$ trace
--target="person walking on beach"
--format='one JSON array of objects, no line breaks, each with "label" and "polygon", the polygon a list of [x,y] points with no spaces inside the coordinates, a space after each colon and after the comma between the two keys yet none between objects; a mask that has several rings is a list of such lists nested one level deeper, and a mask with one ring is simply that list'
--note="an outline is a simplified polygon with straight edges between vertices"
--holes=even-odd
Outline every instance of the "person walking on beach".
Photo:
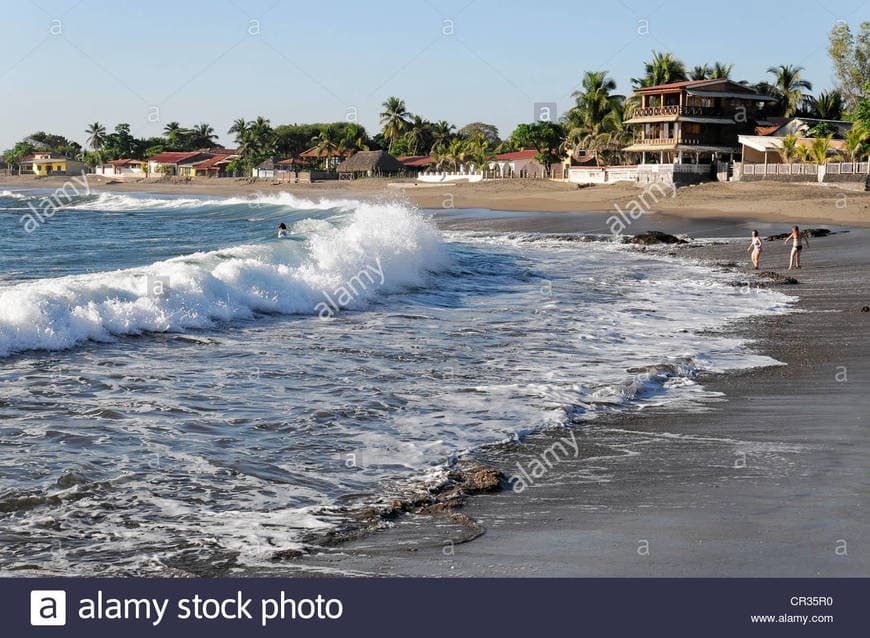
[{"label": "person walking on beach", "polygon": [[804,241],[809,248],[809,243],[807,235],[800,231],[798,226],[793,226],[792,230],[788,237],[783,241],[787,245],[789,241],[792,241],[792,250],[791,250],[788,270],[797,269],[801,268],[800,259]]},{"label": "person walking on beach", "polygon": [[757,230],[753,230],[751,241],[747,251],[751,251],[751,259],[755,270],[759,270],[759,262],[762,249],[762,241]]}]

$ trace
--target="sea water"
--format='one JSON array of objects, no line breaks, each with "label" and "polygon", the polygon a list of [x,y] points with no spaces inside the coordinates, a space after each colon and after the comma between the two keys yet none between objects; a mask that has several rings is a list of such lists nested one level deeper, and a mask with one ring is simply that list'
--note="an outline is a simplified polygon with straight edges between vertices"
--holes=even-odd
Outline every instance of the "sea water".
[{"label": "sea water", "polygon": [[[306,201],[286,194],[230,199],[99,193],[77,196],[28,233],[22,220],[48,193],[0,191],[0,571],[5,574],[136,575],[231,573],[267,564],[276,551],[302,547],[307,534],[340,525],[343,511],[376,503],[423,481],[435,481],[467,451],[548,427],[578,427],[602,414],[672,403],[691,411],[719,398],[699,385],[697,374],[775,364],[724,330],[731,321],[754,315],[787,312],[791,299],[777,292],[734,288],[726,275],[684,260],[633,251],[608,238],[438,231],[426,214],[398,202]],[[276,238],[277,223],[287,223],[291,237]]]}]

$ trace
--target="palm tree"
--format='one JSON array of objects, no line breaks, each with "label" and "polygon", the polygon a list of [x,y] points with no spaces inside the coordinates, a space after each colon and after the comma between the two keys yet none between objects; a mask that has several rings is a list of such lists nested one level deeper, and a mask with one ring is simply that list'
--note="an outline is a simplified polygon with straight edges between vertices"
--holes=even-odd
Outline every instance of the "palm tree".
[{"label": "palm tree", "polygon": [[454,171],[458,171],[461,166],[464,165],[466,159],[467,145],[465,141],[455,137],[450,143],[446,151],[446,158],[452,167]]},{"label": "palm tree", "polygon": [[176,120],[165,125],[163,131],[165,137],[170,148],[174,148],[178,146],[180,142],[180,138],[183,134],[184,130]]},{"label": "palm tree", "polygon": [[824,164],[830,160],[831,142],[832,136],[830,135],[814,138],[809,149],[809,156],[818,164]]},{"label": "palm tree", "polygon": [[771,67],[766,71],[775,76],[774,86],[780,97],[780,103],[785,117],[793,117],[804,95],[803,89],[812,90],[812,83],[799,77],[803,67],[787,65],[781,65],[777,67]]},{"label": "palm tree", "polygon": [[382,104],[384,111],[380,113],[380,121],[384,138],[390,140],[389,150],[392,151],[393,144],[408,129],[410,114],[407,110],[404,100],[397,97],[390,97]]},{"label": "palm tree", "polygon": [[796,159],[800,157],[800,151],[797,149],[802,148],[798,144],[798,139],[796,135],[792,134],[789,134],[782,138],[782,146],[779,151],[781,158],[782,156],[783,161],[790,164]]},{"label": "palm tree", "polygon": [[431,133],[433,145],[445,145],[449,143],[454,134],[455,126],[443,120],[442,120],[435,123],[431,124]]},{"label": "palm tree", "polygon": [[218,137],[215,133],[214,128],[210,125],[206,123],[199,123],[190,130],[193,144],[196,148],[212,148],[216,146],[215,141]]},{"label": "palm tree", "polygon": [[105,143],[106,129],[100,122],[95,122],[87,127],[86,131],[85,131],[88,136],[87,142],[95,152],[99,153],[99,151],[103,148]]},{"label": "palm tree", "polygon": [[412,120],[408,125],[408,130],[406,137],[411,145],[412,155],[418,155],[421,148],[427,148],[427,141],[431,139],[431,123],[427,121],[418,115],[414,115]]},{"label": "palm tree", "polygon": [[710,67],[706,64],[702,65],[696,65],[692,70],[688,78],[694,81],[700,80],[704,80],[709,78],[710,71]]},{"label": "palm tree", "polygon": [[866,145],[868,138],[868,134],[866,130],[859,126],[855,125],[847,132],[844,144],[845,156],[852,162],[859,162],[867,153],[867,149]]},{"label": "palm tree", "polygon": [[248,124],[244,118],[237,118],[233,123],[226,133],[231,134],[235,134],[235,140],[236,144],[240,144],[246,133],[248,126]]},{"label": "palm tree", "polygon": [[351,123],[346,126],[342,142],[346,150],[350,153],[362,150],[369,150],[369,139],[364,127],[356,123]]},{"label": "palm tree", "polygon": [[683,62],[677,59],[670,53],[663,53],[652,51],[653,57],[652,62],[644,62],[645,68],[645,75],[641,78],[633,78],[632,82],[635,87],[646,87],[653,86],[686,80],[688,76],[686,68]]},{"label": "palm tree", "polygon": [[708,79],[730,79],[730,76],[733,70],[733,64],[724,64],[719,62],[715,62],[709,72]]},{"label": "palm tree", "polygon": [[319,156],[323,157],[324,166],[328,169],[330,165],[331,158],[338,153],[343,141],[340,135],[337,127],[333,124],[329,124],[321,129],[320,133],[313,138],[315,149]]},{"label": "palm tree", "polygon": [[809,101],[812,114],[821,119],[839,120],[842,116],[843,108],[843,103],[842,94],[836,90],[828,92],[822,92],[816,97],[810,97]]},{"label": "palm tree", "polygon": [[565,116],[565,128],[567,132],[565,143],[573,147],[575,152],[581,147],[597,153],[610,144],[612,132],[623,129],[623,115],[626,102],[624,96],[611,93],[616,89],[616,82],[607,75],[607,71],[586,72],[581,82],[582,89],[575,91],[572,95],[576,101],[576,106]]}]

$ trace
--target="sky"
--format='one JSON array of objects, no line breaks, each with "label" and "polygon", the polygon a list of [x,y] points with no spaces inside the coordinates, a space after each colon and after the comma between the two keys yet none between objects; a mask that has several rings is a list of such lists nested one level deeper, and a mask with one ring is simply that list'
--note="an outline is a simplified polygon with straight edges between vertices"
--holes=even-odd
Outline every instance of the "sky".
[{"label": "sky", "polygon": [[4,54],[0,58],[0,149],[6,149],[28,134],[41,129],[85,143],[87,125],[97,120],[110,129],[120,122],[129,122],[135,136],[159,135],[167,122],[176,121],[187,127],[204,121],[214,126],[223,144],[234,143],[227,130],[234,119],[266,116],[273,124],[354,120],[376,133],[381,103],[392,94],[405,99],[408,110],[432,120],[446,119],[459,127],[476,120],[495,124],[505,138],[519,122],[533,121],[537,103],[555,103],[558,114],[566,110],[585,70],[607,70],[617,82],[619,93],[631,93],[630,78],[640,76],[652,50],[669,51],[691,66],[718,61],[735,64],[731,78],[755,82],[767,78],[766,68],[784,63],[803,66],[816,91],[831,89],[835,82],[826,49],[828,33],[837,20],[846,20],[855,31],[861,21],[870,20],[870,0],[800,0],[774,4],[755,1],[611,0],[605,3],[516,0],[437,0],[293,2],[289,0],[152,0],[108,3],[97,0],[3,0],[0,28]]}]

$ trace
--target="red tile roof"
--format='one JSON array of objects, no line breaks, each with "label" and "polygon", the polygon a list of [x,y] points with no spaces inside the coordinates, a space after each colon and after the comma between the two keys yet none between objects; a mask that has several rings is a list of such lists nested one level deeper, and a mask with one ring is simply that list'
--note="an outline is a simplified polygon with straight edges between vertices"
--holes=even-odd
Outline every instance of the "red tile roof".
[{"label": "red tile roof", "polygon": [[146,161],[164,164],[176,164],[192,158],[202,154],[201,152],[197,151],[195,152],[163,152],[148,158]]},{"label": "red tile roof", "polygon": [[302,165],[306,163],[303,160],[294,158],[290,158],[281,160],[276,163],[279,165]]},{"label": "red tile roof", "polygon": [[119,159],[106,162],[104,163],[108,165],[121,166],[135,164],[141,165],[147,163],[143,160],[129,159]]},{"label": "red tile roof", "polygon": [[432,164],[434,161],[431,156],[398,156],[396,159],[406,166],[411,167],[423,167]]},{"label": "red tile roof", "polygon": [[228,161],[235,154],[220,154],[198,163],[194,164],[193,167],[196,170],[206,170],[214,168],[220,163]]},{"label": "red tile roof", "polygon": [[770,135],[781,127],[781,125],[773,125],[771,126],[757,126],[755,129],[755,134],[762,136],[768,136]]},{"label": "red tile roof", "polygon": [[499,154],[495,156],[495,159],[501,161],[506,161],[524,159],[533,159],[539,152],[533,149],[531,150],[524,150],[515,152]]}]

